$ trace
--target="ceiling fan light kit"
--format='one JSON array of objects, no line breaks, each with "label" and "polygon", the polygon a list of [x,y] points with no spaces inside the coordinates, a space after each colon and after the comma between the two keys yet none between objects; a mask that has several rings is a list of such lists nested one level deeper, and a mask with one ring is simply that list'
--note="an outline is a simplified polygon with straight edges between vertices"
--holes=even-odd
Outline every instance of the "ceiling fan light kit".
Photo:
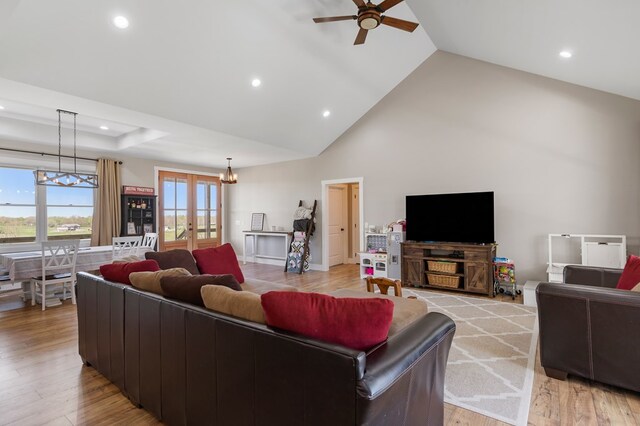
[{"label": "ceiling fan light kit", "polygon": [[355,40],[354,45],[364,44],[368,31],[376,28],[381,24],[389,26],[412,33],[420,24],[383,15],[384,12],[403,1],[404,0],[385,0],[381,3],[377,5],[370,2],[366,3],[362,0],[352,0],[358,8],[358,14],[354,15],[314,18],[314,23],[323,23],[350,20],[356,20],[360,29]]},{"label": "ceiling fan light kit", "polygon": [[358,15],[358,24],[361,29],[370,30],[375,29],[380,24],[381,20],[381,15],[378,11],[374,10],[368,10]]}]

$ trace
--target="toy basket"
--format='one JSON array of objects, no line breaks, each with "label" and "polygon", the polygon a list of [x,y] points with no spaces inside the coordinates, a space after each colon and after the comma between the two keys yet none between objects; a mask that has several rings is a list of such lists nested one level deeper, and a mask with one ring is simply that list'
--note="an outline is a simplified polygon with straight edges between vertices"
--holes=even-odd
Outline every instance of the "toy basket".
[{"label": "toy basket", "polygon": [[454,274],[457,272],[457,263],[453,262],[435,261],[427,261],[428,270],[430,271]]},{"label": "toy basket", "polygon": [[449,288],[458,288],[460,283],[461,277],[457,276],[451,276],[435,274],[426,273],[428,284],[434,286]]}]

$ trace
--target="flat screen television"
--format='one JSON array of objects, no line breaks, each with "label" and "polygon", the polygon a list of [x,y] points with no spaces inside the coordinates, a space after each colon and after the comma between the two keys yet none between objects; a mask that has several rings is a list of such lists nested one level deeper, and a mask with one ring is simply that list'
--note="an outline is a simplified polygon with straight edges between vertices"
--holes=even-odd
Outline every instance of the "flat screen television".
[{"label": "flat screen television", "polygon": [[494,228],[494,192],[474,192],[472,193],[438,194],[426,195],[414,195],[406,196],[406,240],[421,242],[427,241],[440,242],[475,243],[495,243]]}]

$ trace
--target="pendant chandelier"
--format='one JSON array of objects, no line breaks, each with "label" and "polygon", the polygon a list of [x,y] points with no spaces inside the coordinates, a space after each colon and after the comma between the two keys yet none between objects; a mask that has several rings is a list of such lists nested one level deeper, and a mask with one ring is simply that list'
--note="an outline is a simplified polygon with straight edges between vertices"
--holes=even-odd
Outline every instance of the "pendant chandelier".
[{"label": "pendant chandelier", "polygon": [[228,161],[228,166],[225,172],[220,174],[220,179],[221,183],[226,184],[236,184],[237,182],[237,175],[233,173],[230,165],[230,161],[233,159],[228,157],[227,159]]},{"label": "pendant chandelier", "polygon": [[[38,170],[35,172],[37,185],[52,186],[74,187],[81,188],[98,188],[98,178],[96,174],[78,173],[77,168],[76,142],[77,136],[77,113],[60,109],[58,109],[58,171],[46,170]],[[62,171],[61,163],[62,159],[61,147],[62,141],[62,114],[73,115],[73,172]]]}]

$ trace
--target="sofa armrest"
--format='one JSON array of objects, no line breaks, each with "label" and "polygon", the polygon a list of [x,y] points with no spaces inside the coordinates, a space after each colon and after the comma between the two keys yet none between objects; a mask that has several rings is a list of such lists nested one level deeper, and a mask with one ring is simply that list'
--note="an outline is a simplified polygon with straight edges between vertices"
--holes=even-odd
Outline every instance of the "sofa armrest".
[{"label": "sofa armrest", "polygon": [[637,391],[640,391],[640,366],[637,362],[637,354],[640,350],[640,293],[631,291],[580,285],[570,285],[559,283],[540,283],[536,290],[539,324],[540,348],[540,362],[550,376],[563,377],[568,373]]},{"label": "sofa armrest", "polygon": [[366,364],[366,370],[363,378],[358,385],[358,394],[362,397],[369,399],[375,398],[392,385],[428,352],[436,350],[440,347],[444,347],[444,363],[437,367],[442,369],[443,376],[446,365],[446,361],[456,327],[454,322],[448,316],[438,313],[429,313],[389,340],[383,345],[367,355]]},{"label": "sofa armrest", "polygon": [[622,269],[607,268],[578,265],[569,265],[564,268],[563,275],[563,282],[570,284],[577,284],[589,286],[615,288],[622,273]]},{"label": "sofa armrest", "polygon": [[444,421],[444,385],[445,373],[449,352],[455,331],[455,324],[449,317],[439,313],[430,313],[417,320],[411,325],[368,354],[365,375],[357,384],[357,417],[356,424],[369,425],[415,424],[432,425],[442,425]]}]

